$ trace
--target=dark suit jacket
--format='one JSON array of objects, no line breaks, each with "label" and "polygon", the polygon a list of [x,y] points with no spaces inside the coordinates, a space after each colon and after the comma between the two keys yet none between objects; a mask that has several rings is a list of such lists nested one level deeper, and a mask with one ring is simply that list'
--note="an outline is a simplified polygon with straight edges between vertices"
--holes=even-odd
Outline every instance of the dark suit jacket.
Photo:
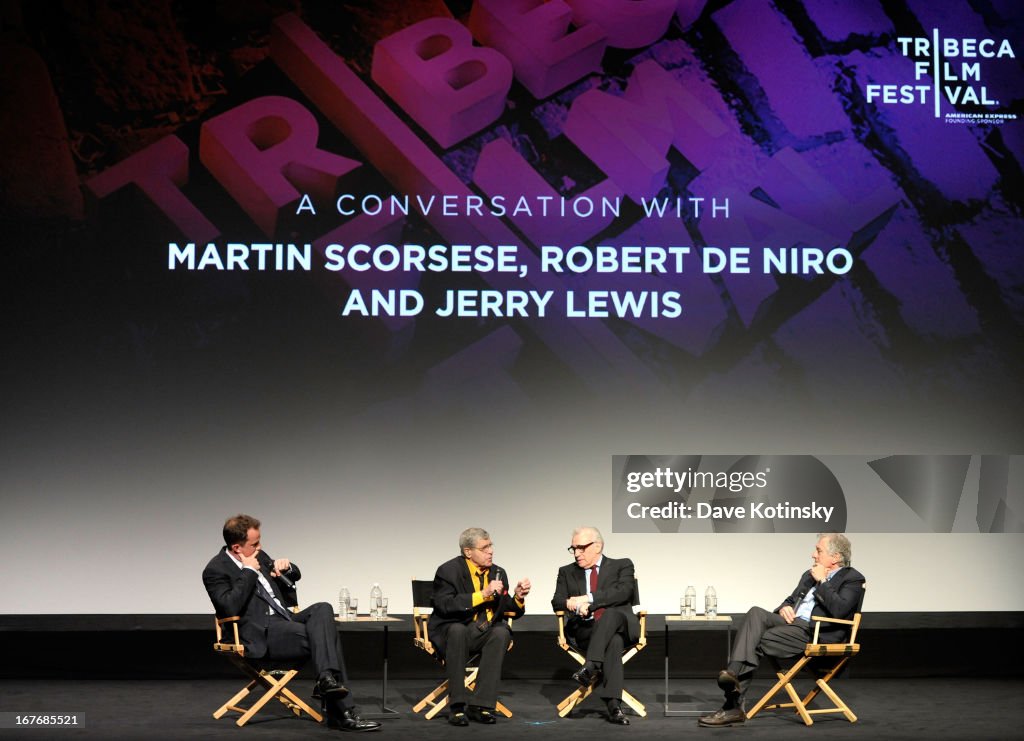
[{"label": "dark suit jacket", "polygon": [[[603,559],[599,567],[597,589],[593,594],[594,601],[590,607],[591,611],[602,608],[620,611],[626,615],[628,641],[638,641],[640,628],[639,619],[632,611],[635,576],[633,563],[629,558],[613,559],[602,553]],[[588,590],[585,580],[585,571],[574,562],[559,568],[555,592],[552,601],[553,611],[567,611],[566,603],[569,597],[586,594]],[[575,634],[583,620],[571,612],[567,612],[566,637],[575,642]]]},{"label": "dark suit jacket", "polygon": [[428,621],[428,635],[440,657],[444,658],[448,628],[454,623],[470,624],[476,620],[478,613],[487,608],[493,609],[492,623],[505,619],[505,612],[514,613],[514,618],[520,617],[524,611],[515,601],[513,592],[508,589],[510,582],[506,572],[499,566],[492,564],[488,572],[488,582],[500,577],[507,587],[499,599],[474,607],[472,603],[473,594],[479,590],[479,585],[473,583],[464,557],[459,556],[440,565],[436,571],[433,583],[433,611]]},{"label": "dark suit jacket", "polygon": [[[865,577],[853,567],[842,567],[832,578],[818,585],[814,594],[814,606],[811,615],[841,619],[851,619],[853,615],[861,609],[864,592]],[[816,584],[809,569],[802,575],[798,584],[791,595],[785,599],[775,612],[788,605],[795,609],[806,594]],[[824,643],[845,641],[849,631],[847,626],[822,623],[819,634],[819,641]]]},{"label": "dark suit jacket", "polygon": [[[203,571],[202,579],[218,617],[240,616],[239,634],[248,658],[261,658],[267,654],[267,633],[271,617],[268,613],[268,603],[257,594],[257,575],[253,570],[239,567],[225,546],[212,558]],[[296,591],[287,587],[277,578],[269,576],[273,562],[260,551],[261,571],[270,583],[281,604],[286,608],[298,605]],[[290,580],[297,581],[301,575],[297,566],[293,563],[287,574]]]}]

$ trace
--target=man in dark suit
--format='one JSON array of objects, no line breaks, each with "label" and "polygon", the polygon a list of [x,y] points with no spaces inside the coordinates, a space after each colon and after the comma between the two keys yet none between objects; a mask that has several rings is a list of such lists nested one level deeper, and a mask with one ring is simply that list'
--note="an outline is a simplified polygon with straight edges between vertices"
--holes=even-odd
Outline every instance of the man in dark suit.
[{"label": "man in dark suit", "polygon": [[[433,609],[428,622],[428,636],[445,663],[449,681],[450,705],[449,724],[466,727],[470,720],[486,724],[495,724],[494,712],[497,702],[497,687],[505,654],[511,642],[511,632],[504,620],[506,612],[517,618],[524,613],[524,601],[531,588],[529,579],[520,580],[511,594],[508,589],[508,578],[504,570],[493,563],[493,546],[488,532],[480,528],[467,528],[459,536],[460,555],[440,565],[433,580]],[[472,704],[468,705],[470,694],[464,683],[464,668],[470,656],[478,651],[481,655]]]},{"label": "man in dark suit", "polygon": [[[737,633],[728,667],[719,673],[718,684],[725,694],[725,702],[720,710],[699,719],[699,725],[709,727],[725,726],[746,721],[743,701],[761,657],[768,656],[783,658],[801,654],[813,636],[812,616],[849,619],[860,610],[864,592],[865,577],[851,566],[852,548],[848,539],[840,533],[820,533],[812,556],[813,566],[802,575],[792,594],[771,613],[757,606],[751,608]],[[840,642],[846,639],[846,626],[822,623],[818,638],[821,643]]]},{"label": "man in dark suit", "polygon": [[371,731],[380,728],[380,723],[362,720],[355,714],[347,687],[347,679],[332,607],[323,601],[298,612],[290,610],[297,605],[295,582],[302,576],[297,566],[285,558],[273,560],[261,550],[260,520],[240,513],[225,522],[223,529],[225,545],[204,569],[202,579],[218,617],[240,616],[239,635],[248,658],[293,661],[312,658],[318,678],[314,695],[321,698],[330,726],[346,731]]},{"label": "man in dark suit", "polygon": [[629,721],[621,709],[624,669],[621,658],[625,646],[636,642],[639,638],[639,620],[633,610],[634,566],[630,559],[614,559],[603,555],[604,540],[601,534],[595,527],[581,527],[574,530],[569,550],[575,561],[559,569],[552,605],[554,610],[571,613],[566,626],[567,639],[585,653],[586,663],[572,677],[583,686],[600,685],[598,694],[606,703],[609,723],[628,725]]}]

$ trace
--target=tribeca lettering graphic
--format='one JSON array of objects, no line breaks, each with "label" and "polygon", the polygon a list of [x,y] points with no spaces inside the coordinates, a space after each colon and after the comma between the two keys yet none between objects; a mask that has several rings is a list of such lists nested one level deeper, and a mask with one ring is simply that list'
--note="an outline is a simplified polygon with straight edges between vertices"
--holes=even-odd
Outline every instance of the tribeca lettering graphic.
[{"label": "tribeca lettering graphic", "polygon": [[989,109],[999,106],[1000,101],[991,97],[988,87],[984,83],[982,60],[1016,59],[1015,51],[1008,39],[942,38],[938,29],[933,29],[931,37],[897,37],[899,52],[914,63],[914,83],[873,83],[866,86],[865,92],[868,103],[891,105],[933,105],[935,118],[941,118],[943,98],[952,106],[978,106]]}]

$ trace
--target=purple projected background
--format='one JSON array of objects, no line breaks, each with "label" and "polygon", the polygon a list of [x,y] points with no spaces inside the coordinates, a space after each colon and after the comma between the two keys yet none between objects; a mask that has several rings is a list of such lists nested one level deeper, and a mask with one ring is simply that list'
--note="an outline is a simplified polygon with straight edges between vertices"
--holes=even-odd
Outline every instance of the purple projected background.
[{"label": "purple projected background", "polygon": [[[1020,211],[1024,203],[1024,83],[1019,60],[1022,14],[1015,2],[817,2],[810,0],[625,3],[656,17],[648,23],[582,23],[593,3],[579,2],[571,37],[591,67],[539,99],[516,77],[494,118],[467,137],[442,144],[374,80],[375,43],[437,15],[486,27],[502,47],[501,16],[513,3],[276,1],[261,3],[94,3],[94,16],[70,2],[12,9],[4,44],[2,214],[7,302],[0,482],[6,509],[1,550],[34,547],[37,534],[55,532],[81,546],[111,517],[136,537],[157,522],[180,521],[211,551],[221,518],[241,508],[301,532],[306,509],[369,533],[385,512],[454,539],[446,511],[481,493],[524,497],[530,507],[565,500],[542,533],[561,540],[579,517],[568,502],[589,499],[606,518],[611,455],[631,453],[1018,454],[1024,441],[1020,372],[1024,286]],[[513,241],[531,274],[324,271],[320,266],[327,244],[492,244]],[[621,200],[619,216],[339,215],[333,198],[345,194],[482,196]],[[315,148],[332,155],[333,177],[291,165],[278,168],[280,180],[313,197],[318,213],[297,213],[297,196],[280,209],[251,204],[269,181],[230,180],[220,146],[247,140],[254,162],[290,136],[251,112],[258,108],[315,124]],[[536,268],[542,245],[688,245],[692,250],[682,274],[553,274]],[[311,242],[315,267],[292,272],[167,269],[169,243]],[[701,271],[701,257],[734,246],[751,247],[751,265],[760,266],[762,249],[844,248],[853,258],[849,272],[800,275]],[[450,290],[553,291],[546,316],[438,316],[432,311]],[[569,292],[677,293],[682,316],[566,316]],[[959,98],[934,105],[933,57],[904,52],[899,38],[933,38],[992,40],[991,56],[949,55],[944,81]],[[352,289],[416,290],[429,309],[414,317],[341,315]],[[682,213],[648,217],[644,199],[681,199]],[[427,120],[445,108],[428,97],[420,102]],[[119,532],[110,548],[131,547]],[[491,9],[489,23],[470,16]]]}]

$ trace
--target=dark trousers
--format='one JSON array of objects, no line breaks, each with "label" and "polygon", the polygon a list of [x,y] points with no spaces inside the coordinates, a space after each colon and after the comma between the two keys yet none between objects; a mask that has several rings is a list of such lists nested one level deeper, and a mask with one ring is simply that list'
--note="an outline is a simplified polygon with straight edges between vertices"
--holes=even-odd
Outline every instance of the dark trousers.
[{"label": "dark trousers", "polygon": [[448,628],[445,644],[445,665],[449,682],[450,700],[451,705],[469,702],[470,694],[465,685],[465,667],[472,655],[480,653],[479,668],[472,700],[472,704],[491,709],[496,707],[498,686],[503,661],[511,641],[511,632],[505,623],[495,623],[486,631],[481,631],[473,624],[451,623]]},{"label": "dark trousers", "polygon": [[575,635],[576,644],[585,652],[585,658],[592,662],[603,662],[601,684],[596,688],[601,699],[621,699],[624,682],[624,668],[622,659],[627,631],[627,622],[625,614],[618,610],[609,609],[597,620],[580,622]]},{"label": "dark trousers", "polygon": [[[324,672],[333,672],[342,685],[349,685],[332,606],[325,602],[314,604],[295,614],[290,621],[276,614],[271,617],[267,635],[268,659],[301,660],[312,659],[317,677]],[[352,703],[351,694],[340,701],[343,706],[350,707]]]},{"label": "dark trousers", "polygon": [[806,621],[797,621],[788,625],[782,616],[759,607],[752,607],[747,613],[734,641],[729,669],[738,675],[740,686],[740,699],[744,697],[762,657],[767,656],[782,658],[794,656],[803,652],[811,637],[811,628]]}]

